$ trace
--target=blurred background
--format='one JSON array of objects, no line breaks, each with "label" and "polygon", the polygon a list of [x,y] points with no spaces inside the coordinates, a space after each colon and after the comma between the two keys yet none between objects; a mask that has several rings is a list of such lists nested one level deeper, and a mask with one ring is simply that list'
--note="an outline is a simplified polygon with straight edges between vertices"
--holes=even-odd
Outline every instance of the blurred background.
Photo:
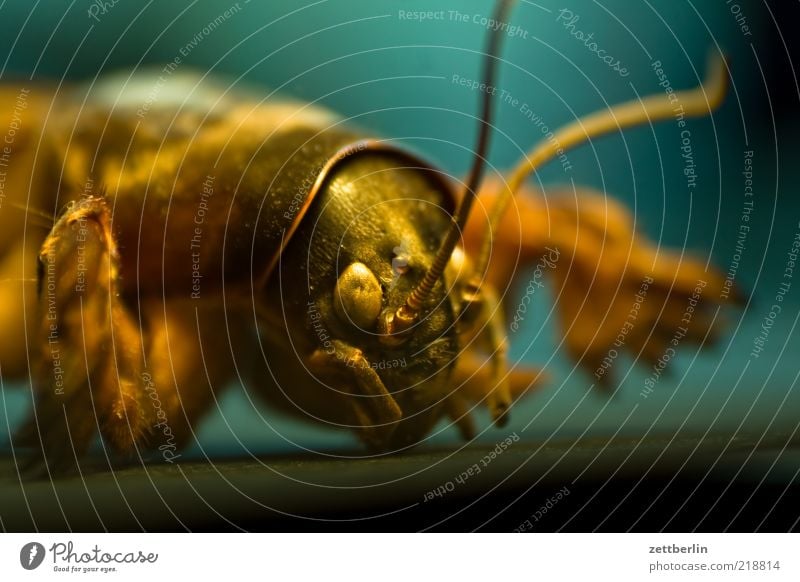
[{"label": "blurred background", "polygon": [[[512,361],[546,367],[550,384],[513,410],[511,430],[537,440],[620,434],[641,438],[684,434],[757,438],[764,435],[794,435],[798,425],[800,334],[794,332],[800,312],[800,281],[794,281],[759,357],[750,354],[783,279],[791,243],[800,228],[800,202],[796,193],[800,170],[798,82],[792,61],[795,46],[782,23],[797,22],[797,2],[650,0],[574,0],[558,3],[519,1],[506,37],[499,86],[520,103],[499,102],[490,160],[497,171],[508,169],[542,136],[538,127],[522,113],[523,102],[553,129],[580,116],[622,101],[661,91],[652,63],[659,60],[674,89],[690,88],[701,82],[709,51],[723,51],[729,58],[734,83],[728,101],[712,118],[689,121],[699,186],[687,190],[678,127],[672,122],[611,136],[569,153],[569,170],[555,161],[531,180],[544,191],[568,183],[591,186],[624,203],[634,212],[637,227],[662,245],[681,249],[727,272],[736,260],[735,282],[747,297],[745,309],[724,309],[727,329],[718,345],[702,350],[686,344],[673,362],[672,373],[645,399],[640,394],[651,369],[621,358],[614,366],[624,388],[612,399],[588,391],[593,379],[563,355],[554,321],[551,298],[542,294],[512,342]],[[0,5],[0,81],[23,78],[67,83],[92,80],[109,72],[181,60],[180,67],[227,77],[230,84],[256,84],[331,108],[374,134],[398,139],[457,176],[466,173],[474,140],[479,93],[453,82],[454,75],[477,80],[492,2],[473,0],[285,0],[257,1],[7,0]],[[233,387],[203,425],[190,455],[220,457],[310,449],[333,452],[356,446],[351,436],[296,424],[253,404],[241,388]],[[23,390],[5,384],[0,405],[0,443],[25,413]],[[743,251],[736,253],[745,189],[744,152],[752,152],[754,206]],[[570,32],[576,29],[587,33],[629,72],[625,77],[616,72]],[[454,430],[442,430],[431,438],[434,444],[457,442]],[[406,15],[416,11],[437,11],[440,16],[422,22]],[[492,444],[502,435],[489,428],[478,438]],[[572,13],[574,28],[565,28],[563,8]]]}]

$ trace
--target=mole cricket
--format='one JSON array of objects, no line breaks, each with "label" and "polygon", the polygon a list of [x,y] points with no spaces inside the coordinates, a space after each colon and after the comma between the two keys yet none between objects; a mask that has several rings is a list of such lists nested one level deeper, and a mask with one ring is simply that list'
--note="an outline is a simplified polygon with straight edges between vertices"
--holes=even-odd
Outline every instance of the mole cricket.
[{"label": "mole cricket", "polygon": [[[3,204],[0,208],[0,369],[3,380],[30,380],[33,410],[12,444],[34,450],[31,463],[52,473],[75,467],[99,432],[108,448],[128,456],[159,449],[168,462],[177,457],[225,386],[238,381],[274,409],[300,419],[352,431],[371,453],[397,452],[420,443],[443,419],[454,424],[466,440],[475,435],[474,409],[485,405],[495,423],[503,425],[513,402],[541,381],[542,371],[508,367],[509,324],[515,311],[511,289],[527,268],[545,261],[538,274],[555,286],[558,318],[566,347],[602,388],[612,385],[606,361],[611,350],[626,349],[649,365],[658,361],[678,328],[688,340],[707,342],[725,279],[698,261],[661,249],[636,232],[627,209],[586,188],[542,201],[523,182],[542,165],[595,137],[674,117],[677,102],[686,118],[708,115],[725,99],[728,66],[720,55],[713,60],[701,87],[628,102],[575,120],[532,149],[505,179],[482,180],[491,133],[493,98],[483,92],[472,168],[462,184],[415,154],[354,129],[334,113],[307,103],[270,99],[185,72],[172,75],[155,100],[146,100],[154,80],[143,73],[111,75],[90,87],[0,86],[3,115],[18,128],[3,150]],[[502,32],[488,34],[482,80],[493,87]],[[624,323],[644,281],[648,287],[632,327]],[[683,319],[699,281],[705,286],[688,325]],[[512,2],[498,2],[494,21],[507,23]],[[489,212],[471,212],[476,200]]]}]

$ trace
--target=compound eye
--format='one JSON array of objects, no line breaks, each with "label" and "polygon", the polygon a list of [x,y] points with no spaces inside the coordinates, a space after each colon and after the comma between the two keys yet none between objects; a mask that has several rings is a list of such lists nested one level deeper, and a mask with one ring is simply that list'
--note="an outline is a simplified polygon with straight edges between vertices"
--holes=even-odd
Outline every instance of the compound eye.
[{"label": "compound eye", "polygon": [[337,282],[334,293],[334,308],[338,317],[344,322],[348,322],[361,329],[370,329],[374,326],[381,311],[383,296],[381,286],[377,278],[365,264],[357,262],[348,266],[342,273]]}]

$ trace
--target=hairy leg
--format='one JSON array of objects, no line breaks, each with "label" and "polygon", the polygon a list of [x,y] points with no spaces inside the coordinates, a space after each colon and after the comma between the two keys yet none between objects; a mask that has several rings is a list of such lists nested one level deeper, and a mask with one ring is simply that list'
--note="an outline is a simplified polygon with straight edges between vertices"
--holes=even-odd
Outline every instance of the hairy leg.
[{"label": "hairy leg", "polygon": [[35,368],[33,372],[35,409],[20,435],[21,444],[32,446],[38,453],[33,462],[40,461],[49,472],[73,467],[99,430],[113,448],[125,452],[131,451],[147,432],[151,411],[141,386],[141,339],[138,327],[120,298],[118,290],[119,273],[118,256],[110,225],[111,217],[104,199],[88,198],[70,208],[56,224],[44,243],[40,256],[39,296],[36,334],[37,348]]},{"label": "hairy leg", "polygon": [[[539,277],[553,281],[557,320],[565,349],[592,377],[597,387],[611,389],[616,385],[609,365],[617,352],[628,351],[641,362],[651,366],[675,343],[693,342],[706,344],[717,337],[720,320],[716,313],[727,302],[738,304],[741,296],[735,288],[728,289],[723,274],[687,253],[659,247],[635,229],[633,217],[627,208],[609,196],[588,188],[555,191],[546,197],[530,189],[516,199],[504,215],[493,244],[493,252],[487,275],[488,282],[505,295],[504,306],[510,325],[518,302],[514,282]],[[468,252],[477,252],[485,227],[485,216],[469,224],[465,235]],[[500,185],[490,184],[480,198],[490,207]]]},{"label": "hairy leg", "polygon": [[170,461],[178,456],[178,451],[189,443],[195,436],[198,425],[204,415],[215,406],[216,400],[234,375],[233,353],[240,354],[236,342],[249,334],[237,312],[226,317],[224,309],[215,302],[211,305],[203,300],[182,299],[148,302],[142,309],[148,331],[148,353],[144,375],[147,397],[155,418],[148,444],[151,448],[160,450],[165,460]]},{"label": "hairy leg", "polygon": [[0,329],[2,333],[0,340],[0,376],[5,384],[11,380],[25,380],[28,369],[28,358],[33,356],[34,350],[29,349],[26,343],[26,338],[33,346],[37,325],[36,321],[37,307],[37,258],[38,250],[33,250],[20,243],[13,246],[0,261]]}]

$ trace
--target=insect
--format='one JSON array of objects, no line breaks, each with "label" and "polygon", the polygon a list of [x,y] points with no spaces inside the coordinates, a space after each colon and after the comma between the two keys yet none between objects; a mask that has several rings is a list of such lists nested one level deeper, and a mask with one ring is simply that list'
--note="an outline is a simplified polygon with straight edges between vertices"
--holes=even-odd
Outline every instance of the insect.
[{"label": "insect", "polygon": [[[677,323],[698,276],[711,288],[722,288],[723,279],[697,262],[661,252],[635,236],[626,212],[592,195],[579,198],[580,209],[560,202],[544,213],[534,201],[519,199],[525,227],[506,228],[506,221],[519,218],[506,211],[528,175],[563,151],[609,132],[673,117],[674,103],[661,94],[584,117],[555,133],[560,150],[549,140],[532,151],[500,186],[481,188],[491,123],[492,100],[484,95],[474,165],[461,188],[418,156],[350,129],[335,114],[305,103],[268,100],[177,72],[163,86],[150,77],[120,75],[56,96],[41,86],[24,93],[9,85],[1,90],[7,116],[20,127],[1,160],[7,168],[2,216],[2,371],[4,379],[31,376],[34,410],[14,444],[30,446],[49,472],[73,467],[98,432],[110,448],[128,455],[158,449],[168,461],[175,460],[222,387],[238,380],[277,410],[305,420],[353,431],[370,451],[391,452],[419,444],[444,417],[456,424],[465,439],[474,435],[474,407],[486,405],[494,422],[504,424],[511,404],[539,380],[537,370],[507,370],[509,307],[503,297],[521,266],[508,258],[519,256],[525,267],[550,252],[551,274],[563,287],[559,305],[570,350],[594,369],[619,333],[619,309],[628,309],[631,290],[650,280],[651,298],[641,308],[641,324],[627,341],[652,361]],[[703,87],[674,94],[687,117],[708,115],[724,98],[727,77],[724,60],[717,58]],[[500,32],[489,35],[484,79],[493,84]],[[702,339],[712,324],[698,309],[691,334]],[[488,220],[470,213],[476,199],[492,208]],[[499,2],[494,20],[506,22],[512,2]],[[581,310],[587,298],[599,299],[600,311]]]}]

